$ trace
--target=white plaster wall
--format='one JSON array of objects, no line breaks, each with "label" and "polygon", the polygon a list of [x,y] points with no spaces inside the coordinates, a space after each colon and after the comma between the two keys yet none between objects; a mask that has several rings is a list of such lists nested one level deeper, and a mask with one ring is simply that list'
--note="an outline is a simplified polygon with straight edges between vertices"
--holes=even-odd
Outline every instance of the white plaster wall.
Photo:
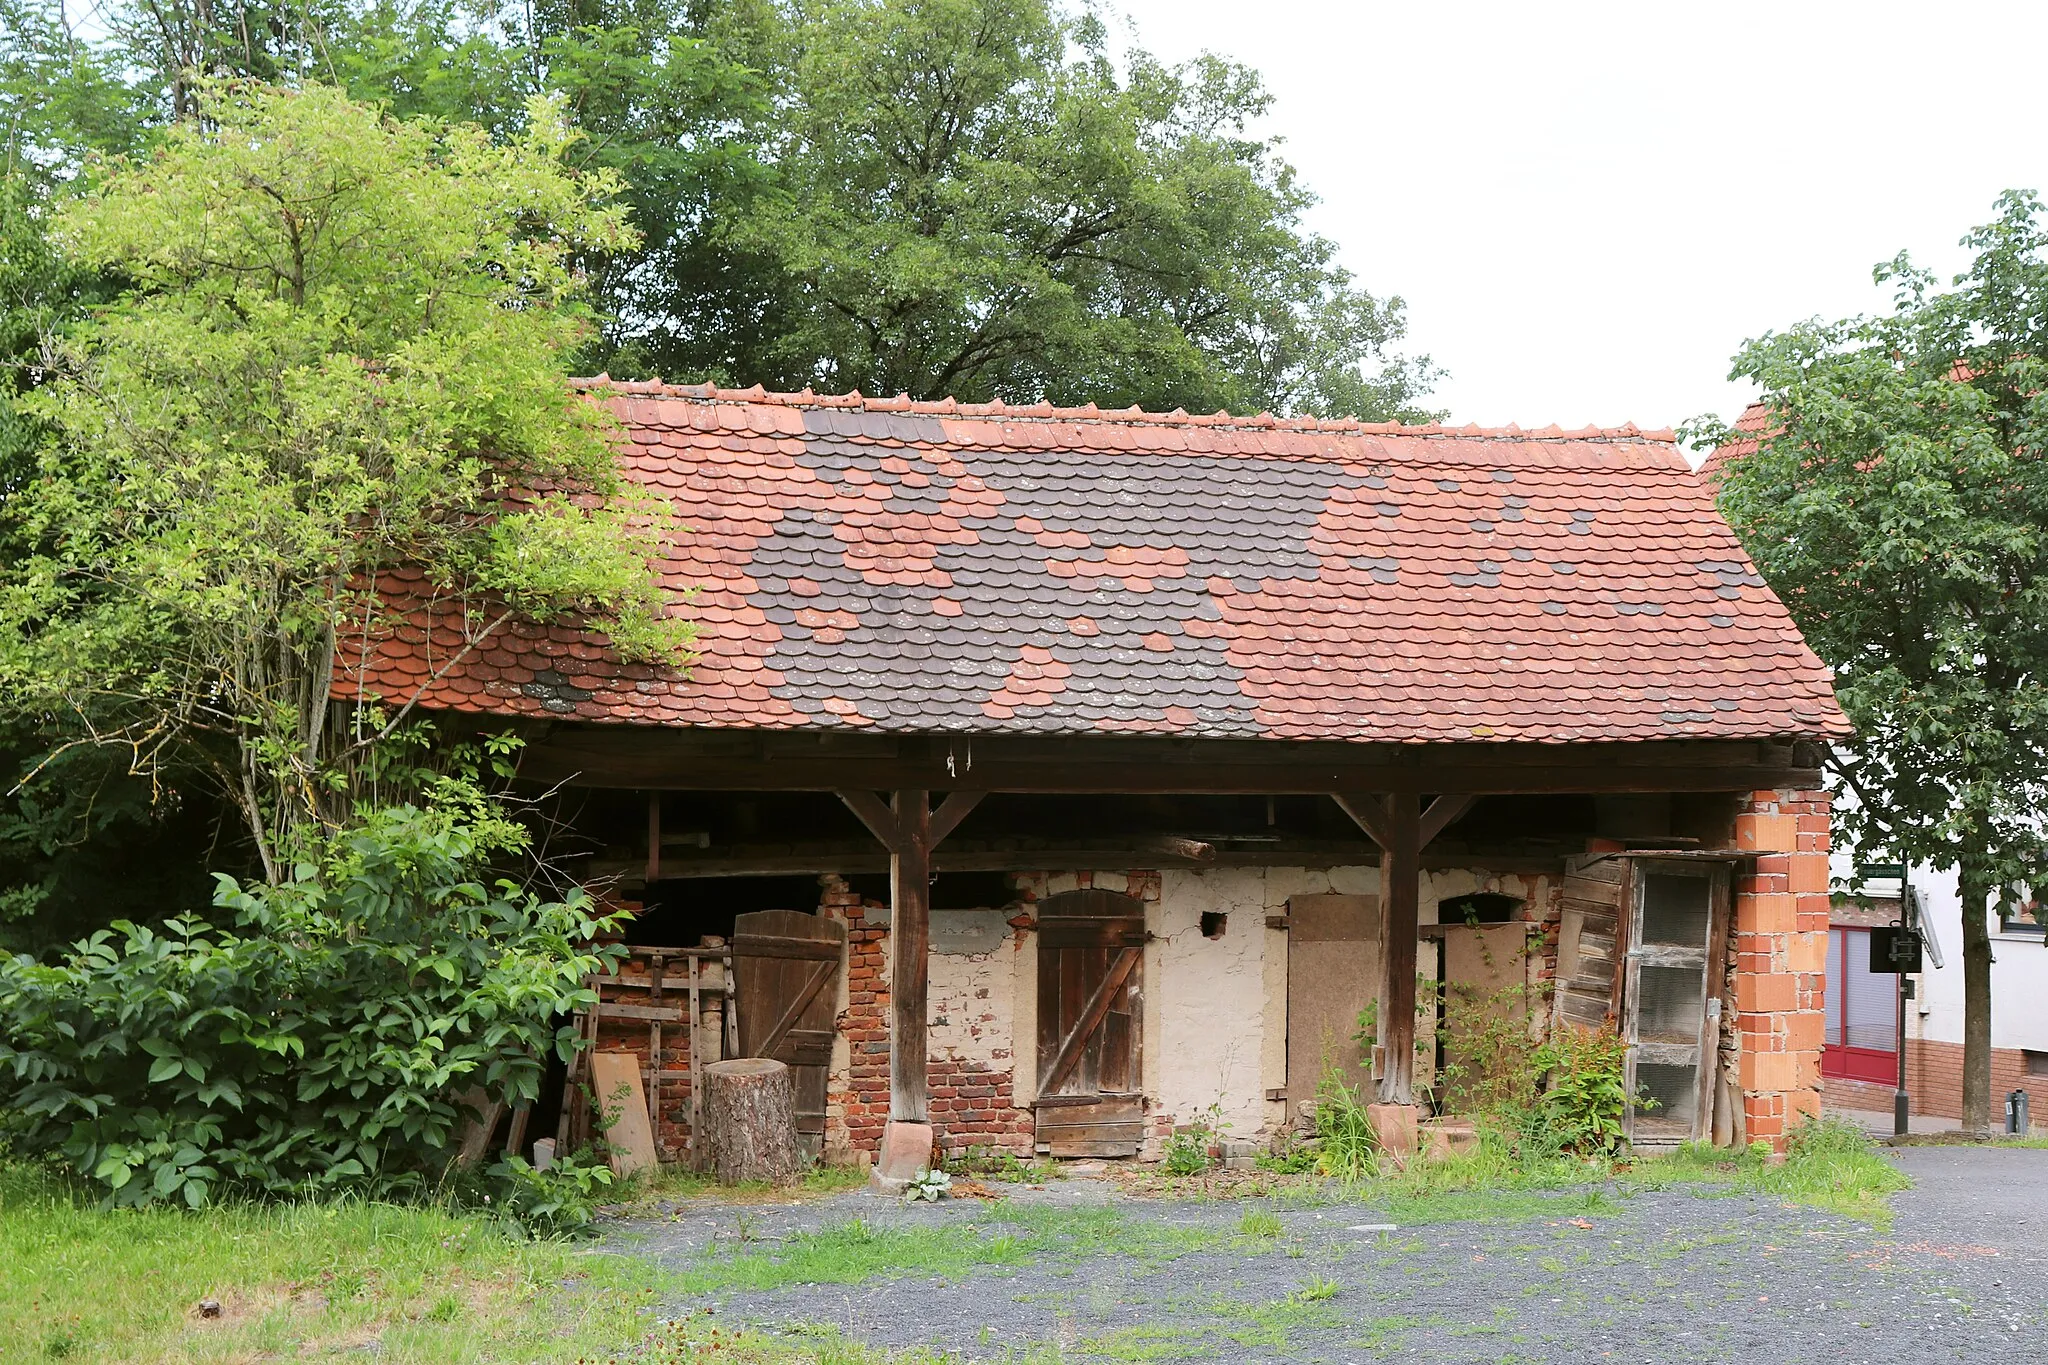
[{"label": "white plaster wall", "polygon": [[[1273,944],[1284,955],[1285,936],[1266,931],[1263,920],[1273,907],[1268,869],[1218,869],[1164,872],[1154,925],[1157,969],[1151,987],[1158,1006],[1159,1030],[1145,1042],[1148,1054],[1158,1056],[1156,1100],[1178,1122],[1190,1122],[1218,1104],[1231,1137],[1250,1138],[1268,1123],[1263,1070],[1267,1023],[1267,952]],[[1208,940],[1200,931],[1201,915],[1212,911],[1230,916],[1222,937]]]},{"label": "white plaster wall", "polygon": [[966,955],[934,954],[930,957],[928,1046],[932,1055],[981,1064],[994,1071],[1012,1071],[1016,976],[1012,961],[1017,952],[1009,941],[992,953]]},{"label": "white plaster wall", "polygon": [[[995,1071],[1009,1072],[1013,1068],[1020,975],[1015,960],[1021,953],[1013,937],[991,953],[969,954],[931,953],[928,958],[928,1055],[975,1062]],[[894,944],[893,934],[881,940],[884,959],[883,978],[886,982]]]},{"label": "white plaster wall", "polygon": [[[1931,966],[1916,976],[1916,998],[1907,1022],[1912,1037],[1961,1045],[1964,1038],[1961,899],[1957,874],[1923,867],[1914,871],[1913,882],[1926,908],[1926,926],[1939,941],[1944,965],[1937,970]],[[1992,993],[1992,1047],[2048,1051],[2048,945],[2040,935],[1999,933],[1996,911],[1986,913],[1993,946]],[[1855,874],[1853,853],[1837,852],[1831,857],[1831,870],[1838,886],[1852,885]],[[1872,883],[1872,890],[1896,895],[1895,882]]]}]

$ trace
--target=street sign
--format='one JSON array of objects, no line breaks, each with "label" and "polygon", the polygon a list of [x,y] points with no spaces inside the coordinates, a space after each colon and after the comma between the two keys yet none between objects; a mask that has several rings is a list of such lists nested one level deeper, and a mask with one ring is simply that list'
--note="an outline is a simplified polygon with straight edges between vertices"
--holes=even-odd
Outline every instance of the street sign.
[{"label": "street sign", "polygon": [[1874,973],[1896,974],[1919,973],[1922,969],[1921,936],[1912,929],[1894,925],[1887,927],[1875,927],[1870,930],[1870,971]]}]

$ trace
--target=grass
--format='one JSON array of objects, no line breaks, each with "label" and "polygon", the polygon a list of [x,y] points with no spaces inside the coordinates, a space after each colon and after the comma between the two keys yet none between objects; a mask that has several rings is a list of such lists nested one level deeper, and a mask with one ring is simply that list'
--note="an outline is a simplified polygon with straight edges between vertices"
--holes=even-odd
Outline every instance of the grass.
[{"label": "grass", "polygon": [[[196,1214],[170,1210],[100,1210],[65,1182],[33,1168],[0,1165],[0,1337],[11,1360],[228,1362],[376,1349],[379,1361],[424,1365],[486,1358],[509,1362],[568,1360],[632,1341],[645,1329],[641,1310],[655,1299],[660,1277],[651,1266],[558,1243],[516,1243],[487,1221],[430,1208],[347,1202],[313,1205],[225,1205]],[[198,1316],[203,1298],[219,1302],[219,1317]]]},{"label": "grass", "polygon": [[1513,1153],[1505,1137],[1483,1128],[1476,1148],[1441,1161],[1416,1161],[1400,1172],[1381,1171],[1373,1178],[1342,1187],[1343,1197],[1387,1210],[1390,1220],[1405,1225],[1468,1221],[1497,1222],[1615,1213],[1617,1198],[1689,1184],[1706,1192],[1762,1194],[1848,1216],[1881,1228],[1890,1226],[1890,1196],[1911,1183],[1865,1135],[1851,1125],[1823,1120],[1796,1135],[1786,1160],[1775,1164],[1760,1151],[1730,1152],[1701,1145],[1683,1147],[1669,1156],[1642,1157],[1628,1163],[1573,1158],[1529,1159]]},{"label": "grass", "polygon": [[673,1288],[686,1296],[730,1290],[759,1291],[804,1284],[850,1284],[905,1274],[951,1274],[970,1267],[1011,1267],[1029,1263],[1076,1262],[1092,1256],[1116,1254],[1137,1270],[1155,1267],[1189,1252],[1238,1245],[1249,1251],[1273,1249],[1273,1235],[1196,1226],[1174,1226],[1107,1207],[1020,1207],[992,1204],[983,1219],[922,1225],[877,1226],[861,1218],[757,1248],[742,1244],[673,1276]]},{"label": "grass", "polygon": [[865,1187],[867,1172],[850,1167],[820,1165],[808,1169],[794,1185],[778,1185],[767,1182],[743,1182],[733,1185],[720,1185],[712,1175],[678,1168],[664,1168],[638,1175],[618,1193],[611,1206],[630,1216],[645,1216],[656,1212],[658,1204],[712,1198],[722,1204],[784,1204],[800,1202]]}]

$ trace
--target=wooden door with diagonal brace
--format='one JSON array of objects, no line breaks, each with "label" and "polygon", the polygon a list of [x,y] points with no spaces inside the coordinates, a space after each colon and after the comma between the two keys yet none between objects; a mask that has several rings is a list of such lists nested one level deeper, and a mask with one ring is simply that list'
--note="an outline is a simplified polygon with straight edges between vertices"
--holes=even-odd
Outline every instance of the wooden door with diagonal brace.
[{"label": "wooden door with diagonal brace", "polygon": [[1139,1034],[1143,948],[1146,938],[1142,903],[1127,896],[1099,890],[1079,890],[1050,897],[1037,906],[1038,958],[1038,1078],[1035,1117],[1039,1147],[1053,1156],[1135,1156],[1142,1138],[1141,1051]]},{"label": "wooden door with diagonal brace", "polygon": [[779,1059],[791,1068],[798,1142],[804,1152],[815,1158],[822,1150],[828,1077],[834,1037],[838,976],[845,952],[846,928],[842,922],[799,911],[771,910],[737,915],[733,943],[740,1056]]}]

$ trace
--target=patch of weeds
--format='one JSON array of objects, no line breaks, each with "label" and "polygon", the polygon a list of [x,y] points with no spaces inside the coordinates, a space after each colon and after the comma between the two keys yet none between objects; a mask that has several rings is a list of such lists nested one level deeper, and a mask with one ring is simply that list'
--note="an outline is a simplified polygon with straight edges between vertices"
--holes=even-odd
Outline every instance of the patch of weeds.
[{"label": "patch of weeds", "polygon": [[1141,1362],[1164,1360],[1199,1359],[1212,1354],[1203,1343],[1200,1331],[1155,1324],[1145,1324],[1121,1329],[1082,1341],[1079,1348],[1088,1355],[1115,1361]]},{"label": "patch of weeds", "polygon": [[978,1147],[972,1147],[948,1158],[943,1166],[950,1173],[992,1182],[1041,1184],[1054,1177],[1056,1168],[1050,1159],[1025,1161],[1010,1152]]},{"label": "patch of weeds", "polygon": [[1210,1149],[1221,1127],[1219,1105],[1213,1105],[1203,1116],[1185,1125],[1178,1126],[1166,1140],[1162,1158],[1162,1169],[1169,1175],[1187,1177],[1205,1174],[1214,1164]]},{"label": "patch of weeds", "polygon": [[1270,1211],[1260,1210],[1251,1210],[1244,1213],[1239,1222],[1239,1232],[1248,1237],[1272,1239],[1281,1236],[1283,1226],[1278,1216]]},{"label": "patch of weeds", "polygon": [[644,1172],[622,1182],[612,1203],[606,1209],[630,1217],[656,1216],[667,1211],[662,1204],[703,1199],[725,1204],[753,1204],[798,1203],[866,1187],[867,1173],[854,1167],[815,1165],[803,1172],[793,1184],[780,1184],[758,1181],[721,1186],[712,1175],[676,1167]]},{"label": "patch of weeds", "polygon": [[1316,1276],[1301,1284],[1290,1296],[1290,1301],[1298,1303],[1310,1303],[1334,1298],[1341,1288],[1337,1281],[1324,1277]]},{"label": "patch of weeds", "polygon": [[1873,1141],[1852,1124],[1826,1119],[1805,1123],[1790,1136],[1785,1161],[1773,1165],[1766,1150],[1731,1152],[1691,1143],[1671,1155],[1639,1163],[1623,1176],[1626,1185],[1660,1190],[1683,1182],[1722,1187],[1730,1192],[1763,1194],[1853,1218],[1884,1230],[1891,1225],[1890,1196],[1910,1186],[1909,1177],[1881,1155]]}]

